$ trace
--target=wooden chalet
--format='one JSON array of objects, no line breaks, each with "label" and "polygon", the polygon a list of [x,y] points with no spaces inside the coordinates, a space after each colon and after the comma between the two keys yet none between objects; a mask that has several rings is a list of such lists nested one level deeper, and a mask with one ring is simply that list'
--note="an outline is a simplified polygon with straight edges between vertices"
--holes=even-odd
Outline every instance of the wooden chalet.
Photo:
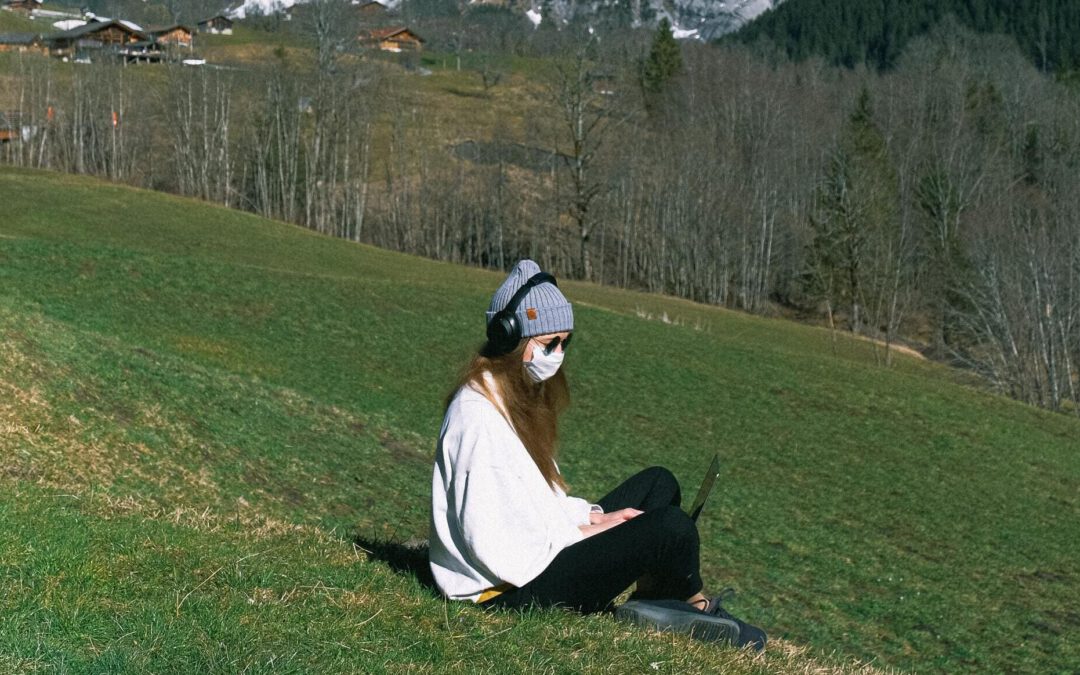
[{"label": "wooden chalet", "polygon": [[232,35],[233,31],[233,20],[223,15],[217,15],[198,22],[197,29],[199,33],[214,34]]},{"label": "wooden chalet", "polygon": [[41,0],[3,0],[0,4],[0,8],[10,11],[30,14],[41,7],[42,3]]},{"label": "wooden chalet", "polygon": [[[92,22],[67,31],[45,37],[50,53],[55,56],[75,59],[85,57],[88,52],[104,52],[126,57],[130,50],[145,52],[145,42],[153,43],[149,36],[116,19],[103,22]],[[144,46],[136,47],[137,43]]]},{"label": "wooden chalet", "polygon": [[361,43],[383,51],[397,52],[410,51],[421,51],[424,40],[406,27],[391,27],[368,31],[360,36]]},{"label": "wooden chalet", "polygon": [[170,47],[180,47],[189,49],[193,49],[194,37],[194,31],[185,25],[175,24],[170,26],[154,27],[147,28],[145,32],[155,41],[161,46]]},{"label": "wooden chalet", "polygon": [[17,112],[0,112],[0,144],[21,140],[22,136],[22,131],[21,114]]},{"label": "wooden chalet", "polygon": [[368,19],[386,16],[388,9],[386,5],[376,0],[370,1],[362,1],[356,4],[357,11],[360,16]]},{"label": "wooden chalet", "polygon": [[601,70],[599,71],[589,71],[587,80],[593,92],[602,95],[610,96],[615,94],[617,90],[618,81],[615,73],[608,71]]},{"label": "wooden chalet", "polygon": [[0,34],[0,52],[11,52],[48,54],[48,49],[43,40],[41,35],[37,34],[23,33],[10,33],[6,34]]}]

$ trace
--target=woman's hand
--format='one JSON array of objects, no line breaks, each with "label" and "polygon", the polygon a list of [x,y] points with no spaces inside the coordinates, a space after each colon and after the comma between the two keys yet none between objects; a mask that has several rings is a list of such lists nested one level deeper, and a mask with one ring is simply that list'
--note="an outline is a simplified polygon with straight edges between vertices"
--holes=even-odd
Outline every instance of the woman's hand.
[{"label": "woman's hand", "polygon": [[590,524],[599,524],[611,522],[618,524],[624,522],[642,514],[643,511],[631,508],[627,508],[609,513],[590,513]]},{"label": "woman's hand", "polygon": [[642,514],[644,512],[630,507],[609,513],[590,513],[590,525],[578,526],[582,533],[586,538],[607,530]]}]

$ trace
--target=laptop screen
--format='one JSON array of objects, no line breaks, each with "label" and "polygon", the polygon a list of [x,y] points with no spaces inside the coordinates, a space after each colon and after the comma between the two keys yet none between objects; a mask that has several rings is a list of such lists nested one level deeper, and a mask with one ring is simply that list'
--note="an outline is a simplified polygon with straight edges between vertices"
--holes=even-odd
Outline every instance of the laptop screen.
[{"label": "laptop screen", "polygon": [[717,452],[714,456],[709,466],[703,481],[688,513],[692,519],[696,521],[702,510],[705,503],[712,491],[720,472],[719,454]]}]

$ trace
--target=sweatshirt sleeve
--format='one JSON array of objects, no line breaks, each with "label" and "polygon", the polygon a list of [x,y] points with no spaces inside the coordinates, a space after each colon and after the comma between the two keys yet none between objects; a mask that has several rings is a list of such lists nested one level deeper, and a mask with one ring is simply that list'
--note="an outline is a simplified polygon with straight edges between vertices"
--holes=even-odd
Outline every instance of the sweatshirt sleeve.
[{"label": "sweatshirt sleeve", "polygon": [[521,499],[530,491],[522,478],[509,471],[496,467],[480,466],[468,471],[460,504],[460,518],[465,543],[472,558],[488,570],[493,577],[516,586],[522,586],[538,576],[561,550],[583,538],[582,533],[560,507],[558,497],[552,492],[550,500],[528,501]]},{"label": "sweatshirt sleeve", "polygon": [[562,495],[559,499],[561,508],[576,525],[590,525],[590,514],[594,507],[584,499]]}]

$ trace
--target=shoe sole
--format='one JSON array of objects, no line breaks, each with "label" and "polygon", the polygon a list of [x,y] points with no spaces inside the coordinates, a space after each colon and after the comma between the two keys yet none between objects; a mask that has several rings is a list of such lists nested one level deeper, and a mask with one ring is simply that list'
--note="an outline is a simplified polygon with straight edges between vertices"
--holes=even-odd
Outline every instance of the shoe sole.
[{"label": "shoe sole", "polygon": [[735,622],[719,617],[710,616],[690,609],[683,610],[642,601],[631,600],[615,609],[615,618],[640,626],[651,628],[659,631],[686,634],[697,640],[709,642],[724,642],[734,645],[740,633],[740,628]]}]

